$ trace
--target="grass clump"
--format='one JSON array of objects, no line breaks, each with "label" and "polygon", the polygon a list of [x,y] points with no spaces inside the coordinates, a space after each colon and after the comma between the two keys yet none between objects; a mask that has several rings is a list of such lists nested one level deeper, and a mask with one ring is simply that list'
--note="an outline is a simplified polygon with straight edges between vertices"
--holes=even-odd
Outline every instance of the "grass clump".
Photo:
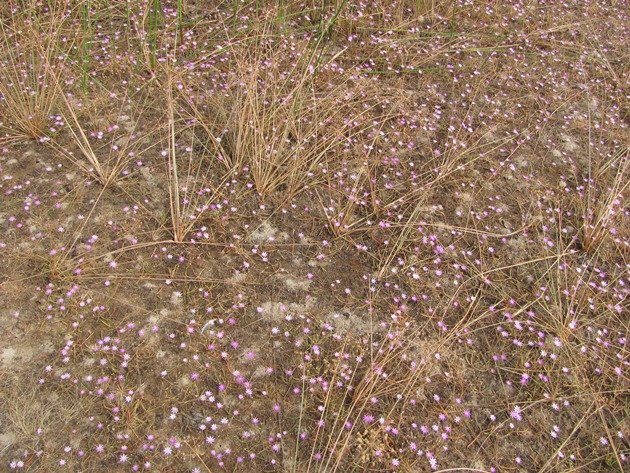
[{"label": "grass clump", "polygon": [[25,140],[44,140],[50,132],[51,122],[50,118],[59,104],[60,92],[56,84],[64,74],[68,45],[61,42],[65,20],[64,10],[56,5],[50,9],[45,18],[36,14],[36,7],[33,2],[21,7],[13,6],[8,13],[0,18],[0,102],[0,140],[4,143]]}]

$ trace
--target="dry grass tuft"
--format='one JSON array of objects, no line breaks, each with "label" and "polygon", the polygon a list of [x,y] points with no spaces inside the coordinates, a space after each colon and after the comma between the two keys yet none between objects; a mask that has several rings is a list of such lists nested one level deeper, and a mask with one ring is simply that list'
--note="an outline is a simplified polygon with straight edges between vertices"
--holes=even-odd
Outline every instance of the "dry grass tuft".
[{"label": "dry grass tuft", "polygon": [[602,245],[606,236],[610,234],[615,222],[618,221],[619,208],[630,184],[630,153],[627,148],[618,151],[596,171],[589,166],[589,177],[584,205],[584,219],[582,227],[582,237],[581,242],[584,249],[587,253],[593,253]]},{"label": "dry grass tuft", "polygon": [[0,134],[0,143],[5,143],[24,140],[42,140],[50,133],[50,116],[55,112],[61,94],[57,84],[66,73],[65,57],[71,44],[61,42],[65,20],[63,9],[55,3],[53,8],[46,17],[28,14],[34,6],[27,6],[19,13],[0,18]]},{"label": "dry grass tuft", "polygon": [[313,177],[317,172],[333,163],[342,141],[351,139],[366,129],[364,125],[357,128],[354,123],[368,113],[364,110],[351,117],[343,116],[340,105],[345,82],[332,89],[318,90],[316,84],[317,59],[309,45],[304,46],[292,63],[288,63],[276,46],[272,37],[264,30],[243,48],[235,48],[231,53],[235,58],[235,67],[230,73],[230,84],[226,94],[209,96],[207,104],[192,104],[191,114],[206,134],[204,145],[224,166],[228,173],[247,169],[250,173],[256,190],[265,197],[280,191],[288,199],[314,185],[319,179]]}]

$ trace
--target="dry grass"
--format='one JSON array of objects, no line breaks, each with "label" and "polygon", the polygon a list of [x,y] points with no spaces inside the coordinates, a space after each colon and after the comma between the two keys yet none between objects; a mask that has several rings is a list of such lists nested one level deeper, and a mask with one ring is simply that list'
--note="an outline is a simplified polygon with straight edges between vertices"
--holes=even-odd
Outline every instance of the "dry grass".
[{"label": "dry grass", "polygon": [[630,154],[628,149],[620,149],[611,158],[596,169],[594,169],[589,155],[589,164],[587,188],[584,200],[584,221],[582,227],[582,244],[586,252],[591,253],[597,250],[603,243],[605,238],[618,220],[619,208],[630,184]]},{"label": "dry grass", "polygon": [[50,117],[56,110],[60,97],[60,91],[56,84],[66,72],[64,55],[71,44],[62,44],[60,38],[63,32],[65,18],[62,8],[54,8],[46,18],[28,15],[34,6],[26,5],[20,13],[3,16],[0,20],[0,95],[2,102],[0,117],[0,144],[23,140],[43,140],[50,132]]},{"label": "dry grass", "polygon": [[6,291],[7,307],[0,308],[1,469],[33,471],[281,471],[286,472],[625,471],[629,461],[627,408],[628,192],[629,162],[623,81],[628,65],[623,49],[628,17],[619,5],[591,2],[579,5],[426,1],[193,2],[174,0],[131,2],[11,1],[2,11],[0,54],[0,225],[0,290]]},{"label": "dry grass", "polygon": [[[342,99],[347,83],[343,82],[325,90],[315,90],[314,76],[322,65],[317,63],[317,44],[300,45],[295,59],[289,62],[275,44],[275,40],[266,26],[244,45],[238,44],[229,52],[235,59],[234,68],[230,71],[228,89],[225,94],[210,96],[207,104],[191,104],[191,114],[207,136],[203,145],[222,162],[229,174],[248,168],[256,189],[263,197],[281,191],[288,199],[318,183],[312,176],[324,167],[334,166],[333,156],[340,151],[340,142],[350,140],[375,125],[355,126],[351,123],[361,123],[371,109],[360,110],[360,101],[355,107],[361,111],[352,116],[342,116]],[[329,61],[334,61],[335,55]]]},{"label": "dry grass", "polygon": [[[143,115],[147,113],[146,97],[143,102],[132,101],[127,97],[120,99],[120,109],[117,115],[118,121],[125,122],[120,132],[116,133],[104,143],[98,143],[94,138],[90,137],[84,123],[89,113],[102,113],[98,108],[89,105],[79,112],[76,105],[61,93],[63,106],[59,113],[63,118],[70,133],[70,139],[60,143],[55,138],[47,142],[53,149],[62,155],[88,176],[97,181],[105,188],[111,185],[117,185],[126,176],[123,172],[131,163],[142,158],[145,153],[150,153],[157,144],[147,137],[155,131],[143,132],[137,129],[139,123],[144,122]],[[130,103],[138,109],[130,112]],[[76,157],[74,150],[78,150],[81,157]],[[131,117],[125,114],[132,113]]]}]

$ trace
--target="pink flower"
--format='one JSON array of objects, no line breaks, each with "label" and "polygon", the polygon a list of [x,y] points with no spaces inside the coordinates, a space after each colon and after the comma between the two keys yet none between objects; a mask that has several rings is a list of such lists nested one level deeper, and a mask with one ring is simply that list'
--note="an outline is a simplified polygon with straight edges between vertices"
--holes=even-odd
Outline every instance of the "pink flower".
[{"label": "pink flower", "polygon": [[370,414],[365,414],[362,418],[363,422],[366,424],[371,424],[374,420],[374,416]]},{"label": "pink flower", "polygon": [[520,421],[522,420],[522,416],[521,414],[522,412],[521,408],[517,405],[516,405],[511,412],[510,415],[512,418],[518,421]]}]

